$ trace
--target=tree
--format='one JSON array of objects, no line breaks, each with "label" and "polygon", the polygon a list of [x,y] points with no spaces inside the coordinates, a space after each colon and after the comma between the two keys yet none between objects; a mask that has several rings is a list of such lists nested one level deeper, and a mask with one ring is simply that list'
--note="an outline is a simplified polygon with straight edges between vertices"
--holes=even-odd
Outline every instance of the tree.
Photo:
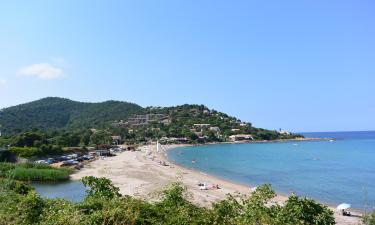
[{"label": "tree", "polygon": [[332,225],[336,223],[333,216],[333,212],[325,206],[316,202],[316,201],[306,198],[302,198],[293,195],[289,197],[285,204],[285,205],[282,209],[282,214],[281,218],[286,219],[282,221],[288,224],[304,224],[325,225]]},{"label": "tree", "polygon": [[119,192],[119,188],[113,185],[111,181],[112,180],[110,180],[106,178],[98,178],[91,176],[86,176],[81,179],[81,180],[85,187],[89,188],[86,190],[88,198],[92,197],[97,198],[102,198],[111,199],[115,197],[120,197],[121,195]]}]

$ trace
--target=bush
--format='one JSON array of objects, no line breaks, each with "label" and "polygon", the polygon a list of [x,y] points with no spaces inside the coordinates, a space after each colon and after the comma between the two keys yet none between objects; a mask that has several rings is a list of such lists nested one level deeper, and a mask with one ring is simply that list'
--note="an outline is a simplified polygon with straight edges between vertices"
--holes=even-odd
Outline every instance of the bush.
[{"label": "bush", "polygon": [[8,172],[14,169],[15,168],[15,164],[12,163],[0,162],[0,177],[6,177],[8,176]]},{"label": "bush", "polygon": [[22,224],[33,224],[37,223],[40,219],[40,214],[41,214],[44,207],[44,202],[42,198],[34,192],[33,192],[28,193],[24,198],[22,198],[18,206],[18,211],[22,213],[20,213],[20,219],[21,217]]},{"label": "bush", "polygon": [[300,198],[296,196],[290,196],[285,205],[282,209],[282,218],[285,218],[284,222],[290,224],[305,224],[328,225],[335,224],[334,218],[333,216],[333,212],[324,205],[320,204],[313,200],[305,198]]},{"label": "bush", "polygon": [[38,156],[42,154],[42,151],[35,147],[12,147],[8,150],[13,153],[20,157],[28,158]]},{"label": "bush", "polygon": [[375,225],[375,211],[372,211],[374,212],[364,215],[363,219],[363,223],[366,225]]},{"label": "bush", "polygon": [[110,180],[105,178],[98,178],[91,176],[86,176],[88,177],[83,177],[81,180],[85,187],[89,188],[86,190],[88,198],[93,197],[110,199],[116,197],[120,197],[121,195],[119,192],[119,188],[114,186]]},{"label": "bush", "polygon": [[[334,224],[333,214],[328,208],[308,199],[294,196],[290,197],[284,206],[268,204],[275,194],[270,185],[261,186],[249,196],[241,195],[230,195],[225,199],[214,204],[212,208],[198,207],[186,199],[186,188],[179,183],[172,184],[168,189],[164,190],[161,200],[156,202],[149,202],[129,196],[121,196],[118,192],[118,188],[114,186],[111,181],[105,178],[86,177],[82,180],[91,190],[83,202],[75,203],[60,199],[42,199],[33,191],[20,194],[11,189],[7,189],[0,184],[0,224],[38,224],[42,225],[57,224],[87,225],[96,224],[125,224],[129,225],[136,224],[222,224],[257,224],[277,225]],[[367,225],[372,224],[370,220],[374,218],[373,213],[369,218]]]},{"label": "bush", "polygon": [[7,191],[13,191],[18,194],[25,195],[34,190],[34,188],[30,185],[23,182],[17,181],[10,179],[4,179],[0,178],[0,190]]}]

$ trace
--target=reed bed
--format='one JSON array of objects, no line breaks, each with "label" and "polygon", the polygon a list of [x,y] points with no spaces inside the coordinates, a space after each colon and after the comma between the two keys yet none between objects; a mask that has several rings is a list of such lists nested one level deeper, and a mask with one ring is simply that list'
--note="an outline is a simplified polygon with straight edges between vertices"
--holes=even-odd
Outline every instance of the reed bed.
[{"label": "reed bed", "polygon": [[65,168],[53,168],[48,165],[29,163],[21,163],[17,164],[7,163],[0,163],[0,177],[7,178],[12,178],[17,180],[30,181],[60,181],[69,179],[69,174],[71,173],[71,169]]}]

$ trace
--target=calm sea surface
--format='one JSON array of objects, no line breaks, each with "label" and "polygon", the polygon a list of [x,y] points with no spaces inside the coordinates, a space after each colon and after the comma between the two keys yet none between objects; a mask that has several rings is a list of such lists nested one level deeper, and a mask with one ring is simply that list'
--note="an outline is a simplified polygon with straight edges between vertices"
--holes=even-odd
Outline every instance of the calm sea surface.
[{"label": "calm sea surface", "polygon": [[74,202],[78,202],[83,200],[85,196],[85,190],[86,190],[83,184],[79,181],[66,181],[68,182],[48,183],[36,183],[38,182],[32,183],[32,184],[36,190],[42,197],[51,198],[61,198],[73,201]]},{"label": "calm sea surface", "polygon": [[[180,165],[202,171],[206,173],[244,184],[255,185],[270,183],[276,191],[286,194],[294,193],[316,199],[326,203],[334,205],[344,202],[351,203],[354,208],[361,209],[375,208],[375,131],[370,132],[337,132],[303,133],[307,137],[325,137],[336,138],[336,141],[317,141],[266,143],[228,144],[187,147],[174,149],[168,152],[169,159]],[[192,164],[192,159],[197,162]]]}]

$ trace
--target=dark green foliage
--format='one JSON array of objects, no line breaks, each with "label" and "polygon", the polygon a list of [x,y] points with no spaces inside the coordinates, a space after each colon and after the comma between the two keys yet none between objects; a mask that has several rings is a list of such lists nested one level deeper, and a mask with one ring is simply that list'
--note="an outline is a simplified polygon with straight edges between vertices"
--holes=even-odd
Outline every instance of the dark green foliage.
[{"label": "dark green foliage", "polygon": [[42,155],[42,151],[39,149],[35,147],[10,147],[9,151],[21,157],[27,158],[35,156],[40,156]]},{"label": "dark green foliage", "polygon": [[375,211],[374,211],[370,213],[369,213],[365,215],[364,215],[363,219],[363,223],[366,225],[375,225]]},{"label": "dark green foliage", "polygon": [[[153,107],[143,108],[134,104],[116,101],[109,101],[101,103],[87,103],[77,102],[66,99],[52,97],[0,110],[0,123],[2,131],[6,136],[0,138],[0,147],[11,146],[18,156],[29,158],[63,153],[62,147],[95,146],[102,144],[115,144],[111,136],[119,136],[128,143],[143,143],[153,140],[159,140],[164,137],[173,138],[187,138],[188,143],[224,142],[229,140],[229,135],[242,134],[251,134],[254,140],[264,140],[291,139],[304,136],[292,134],[282,134],[278,132],[254,127],[249,123],[245,123],[238,119],[217,111],[208,109],[205,105],[183,105],[172,107]],[[112,125],[119,121],[125,121],[136,114],[164,114],[169,122],[153,121],[146,125],[136,126]],[[195,126],[195,124],[209,124],[204,127]],[[91,127],[96,129],[91,131]]]},{"label": "dark green foliage", "polygon": [[56,130],[64,128],[87,128],[104,126],[110,122],[116,120],[124,119],[140,111],[142,108],[135,104],[117,101],[109,101],[101,103],[85,103],[73,101],[68,99],[53,97],[49,97],[43,99],[20,105],[3,109],[0,113],[0,123],[3,134],[8,135],[13,135],[34,129],[49,130]]},{"label": "dark green foliage", "polygon": [[34,188],[30,185],[23,182],[5,178],[0,178],[0,189],[3,190],[12,191],[18,194],[25,195],[34,190]]},{"label": "dark green foliage", "polygon": [[290,196],[282,210],[282,217],[285,223],[293,224],[301,224],[304,222],[308,224],[324,225],[331,224],[335,224],[333,217],[333,212],[326,207],[320,204],[313,200],[305,198],[300,198],[296,196]]},{"label": "dark green foliage", "polygon": [[81,179],[82,183],[88,188],[87,191],[87,197],[92,198],[90,197],[97,198],[106,198],[110,199],[116,197],[120,197],[119,188],[114,186],[110,180],[105,178],[97,178],[92,176],[88,176]]},{"label": "dark green foliage", "polygon": [[109,224],[117,225],[124,224],[128,225],[139,224],[168,224],[172,225],[189,224],[231,224],[281,225],[334,224],[333,213],[325,207],[313,201],[302,198],[291,197],[285,206],[273,205],[266,205],[275,194],[269,185],[261,186],[250,196],[229,196],[225,199],[216,203],[210,208],[198,207],[187,200],[186,189],[179,183],[175,183],[165,190],[160,201],[154,202],[149,202],[128,196],[120,196],[110,181],[105,178],[88,177],[84,179],[94,191],[82,202],[74,203],[60,199],[42,199],[32,191],[20,194],[0,184],[0,224],[39,224],[43,225],[52,224],[70,224],[74,225]]},{"label": "dark green foliage", "polygon": [[34,224],[40,220],[40,216],[44,207],[44,202],[42,198],[34,191],[27,193],[27,195],[23,198],[22,198],[18,206],[18,210],[20,211],[20,218],[23,224]]},{"label": "dark green foliage", "polygon": [[69,179],[69,175],[72,171],[67,168],[53,168],[48,165],[28,163],[21,163],[17,164],[9,163],[0,163],[0,177],[7,178],[12,178],[17,180],[34,181],[58,181],[65,180]]},{"label": "dark green foliage", "polygon": [[[277,132],[253,127],[250,123],[244,123],[236,118],[214,110],[209,110],[205,105],[183,105],[172,107],[153,107],[143,108],[135,104],[125,102],[113,101],[98,103],[85,103],[72,101],[68,99],[49,97],[36,101],[0,110],[0,122],[2,133],[8,136],[13,134],[12,138],[0,137],[0,146],[9,145],[19,147],[33,147],[42,148],[42,154],[54,153],[53,146],[68,146],[108,144],[112,144],[111,135],[119,135],[129,142],[139,143],[159,139],[163,137],[187,137],[190,143],[198,143],[227,141],[229,136],[235,134],[251,134],[257,140],[290,139],[303,136],[291,134],[281,134]],[[111,123],[121,120],[125,121],[136,114],[165,114],[169,119],[171,123],[152,122],[145,126],[129,127],[113,127]],[[209,127],[193,130],[195,124],[207,124],[211,127],[219,128],[220,132],[212,131]],[[90,128],[97,128],[98,132],[91,133]],[[197,132],[201,136],[198,140]]]},{"label": "dark green foliage", "polygon": [[257,190],[248,197],[239,195],[240,196],[235,196],[229,195],[228,198],[217,203],[213,204],[213,219],[215,224],[260,224],[291,225],[302,225],[306,224],[315,225],[331,225],[335,224],[333,213],[330,209],[312,200],[295,196],[289,197],[284,206],[276,205],[266,205],[275,196],[275,192],[272,190],[270,185],[264,185],[257,188]]}]

